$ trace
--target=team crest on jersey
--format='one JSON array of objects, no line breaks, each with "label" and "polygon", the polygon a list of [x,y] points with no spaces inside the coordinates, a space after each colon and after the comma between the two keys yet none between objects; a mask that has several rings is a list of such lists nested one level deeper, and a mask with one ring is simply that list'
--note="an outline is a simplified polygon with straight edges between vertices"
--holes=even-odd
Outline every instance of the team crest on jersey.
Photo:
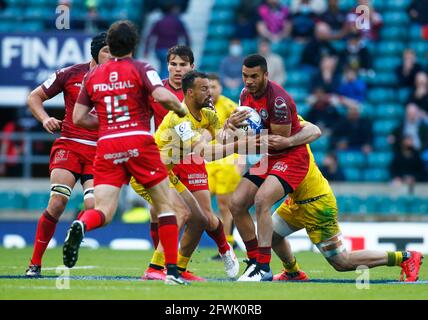
[{"label": "team crest on jersey", "polygon": [[282,109],[287,107],[287,105],[285,101],[282,97],[277,97],[275,100],[275,108],[278,109]]},{"label": "team crest on jersey", "polygon": [[57,163],[61,161],[66,161],[68,158],[68,151],[67,151],[63,149],[59,149],[55,154],[54,163]]},{"label": "team crest on jersey", "polygon": [[276,118],[277,117],[288,119],[288,110],[287,105],[284,98],[280,97],[277,97],[275,100],[274,104],[275,108],[274,110]]},{"label": "team crest on jersey", "polygon": [[263,120],[267,120],[268,116],[268,112],[264,109],[261,109],[260,111],[260,115]]}]

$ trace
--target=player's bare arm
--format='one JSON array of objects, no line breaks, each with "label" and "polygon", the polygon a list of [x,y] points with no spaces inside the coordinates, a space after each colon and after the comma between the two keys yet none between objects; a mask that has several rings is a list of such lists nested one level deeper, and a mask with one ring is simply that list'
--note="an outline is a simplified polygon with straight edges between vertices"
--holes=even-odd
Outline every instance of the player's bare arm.
[{"label": "player's bare arm", "polygon": [[32,91],[28,97],[27,102],[30,110],[36,119],[42,123],[45,130],[52,134],[56,131],[61,129],[61,125],[62,121],[48,115],[43,106],[43,102],[50,99],[39,85],[37,88]]},{"label": "player's bare arm", "polygon": [[316,140],[320,137],[322,133],[319,127],[309,122],[305,122],[301,124],[302,129],[294,135],[286,137],[279,135],[270,135],[266,137],[268,140],[268,148],[276,150],[280,150],[304,144],[308,144]]},{"label": "player's bare arm", "polygon": [[165,107],[165,108],[174,112],[180,117],[184,117],[187,113],[187,111],[182,105],[176,96],[164,87],[157,87],[152,93],[153,98]]},{"label": "player's bare arm", "polygon": [[73,123],[78,126],[80,126],[87,129],[97,129],[99,125],[99,121],[97,116],[93,114],[90,113],[90,112],[92,108],[88,106],[78,103],[76,103],[73,112]]}]

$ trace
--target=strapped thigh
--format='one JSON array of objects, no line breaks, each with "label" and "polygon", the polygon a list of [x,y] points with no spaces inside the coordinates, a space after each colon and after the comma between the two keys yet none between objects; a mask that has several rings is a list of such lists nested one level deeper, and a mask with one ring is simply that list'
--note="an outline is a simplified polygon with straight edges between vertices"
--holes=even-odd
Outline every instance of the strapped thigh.
[{"label": "strapped thigh", "polygon": [[343,243],[343,237],[341,233],[338,233],[338,234],[328,239],[317,244],[316,245],[319,250],[324,256],[326,258],[330,258],[337,255],[342,252],[346,251],[346,249]]},{"label": "strapped thigh", "polygon": [[291,227],[282,217],[278,215],[276,211],[275,211],[273,215],[272,214],[273,229],[277,234],[283,237],[286,237],[293,233],[297,231],[297,230]]}]

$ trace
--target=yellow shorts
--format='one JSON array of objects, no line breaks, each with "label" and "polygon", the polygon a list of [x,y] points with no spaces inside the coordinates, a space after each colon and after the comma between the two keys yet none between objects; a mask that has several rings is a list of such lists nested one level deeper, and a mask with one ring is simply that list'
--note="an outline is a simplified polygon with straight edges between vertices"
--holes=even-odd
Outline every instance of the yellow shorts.
[{"label": "yellow shorts", "polygon": [[[152,200],[150,195],[143,185],[139,184],[135,179],[134,177],[131,177],[130,182],[131,187],[133,188],[136,193],[142,197],[148,202],[152,205]],[[170,188],[175,188],[179,194],[186,190],[186,187],[171,170],[168,170],[170,185]]]},{"label": "yellow shorts", "polygon": [[278,217],[287,223],[292,229],[300,229],[305,228],[308,235],[314,244],[318,244],[340,233],[340,229],[338,223],[338,211],[335,197],[333,193],[329,193],[314,201],[303,204],[297,204],[290,198],[283,202],[278,209],[277,209],[273,218],[274,230],[281,235],[281,221],[277,221]]},{"label": "yellow shorts", "polygon": [[220,195],[227,194],[234,192],[238,185],[240,181],[241,177],[237,169],[236,165],[232,164],[227,164],[207,163],[206,167],[208,175],[208,179],[209,189],[211,193]]}]

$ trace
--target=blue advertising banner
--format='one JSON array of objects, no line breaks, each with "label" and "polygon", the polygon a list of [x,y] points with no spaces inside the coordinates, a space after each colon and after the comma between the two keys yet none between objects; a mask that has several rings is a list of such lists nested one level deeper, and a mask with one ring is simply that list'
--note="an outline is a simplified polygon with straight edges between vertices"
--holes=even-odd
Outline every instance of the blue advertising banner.
[{"label": "blue advertising banner", "polygon": [[90,52],[90,44],[92,35],[88,34],[65,31],[54,31],[56,32],[33,33],[0,33],[0,86],[23,86],[34,87],[45,81],[51,73],[60,68],[83,62],[89,61],[91,57]]}]

